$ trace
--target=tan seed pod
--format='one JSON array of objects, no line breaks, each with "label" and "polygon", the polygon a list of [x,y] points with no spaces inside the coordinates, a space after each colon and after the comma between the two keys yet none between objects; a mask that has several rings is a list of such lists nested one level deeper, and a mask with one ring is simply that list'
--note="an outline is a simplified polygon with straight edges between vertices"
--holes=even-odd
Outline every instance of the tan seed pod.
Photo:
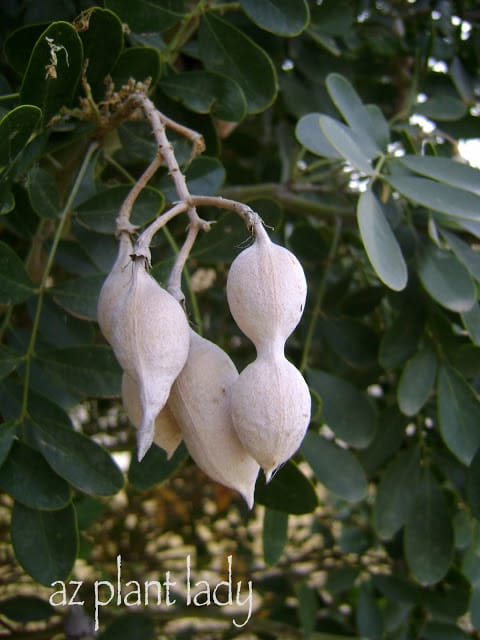
[{"label": "tan seed pod", "polygon": [[130,285],[115,307],[115,316],[112,324],[110,342],[121,368],[136,381],[138,385],[142,416],[137,436],[138,460],[142,459],[153,441],[156,418],[167,402],[171,387],[186,362],[189,348],[190,330],[186,316],[180,304],[147,273],[143,259],[136,259],[133,263]]},{"label": "tan seed pod", "polygon": [[[167,459],[170,459],[182,441],[182,437],[180,429],[167,403],[157,416],[155,422],[154,436],[153,441],[167,453]],[[122,400],[124,408],[131,423],[137,428],[140,426],[142,415],[138,386],[134,379],[124,372],[122,379]]]},{"label": "tan seed pod", "polygon": [[256,235],[254,243],[238,255],[232,263],[227,278],[227,301],[233,317],[242,331],[261,349],[263,343],[267,344],[280,339],[284,342],[293,331],[300,321],[306,300],[307,284],[303,269],[297,258],[287,249],[271,241],[261,223],[255,226]]},{"label": "tan seed pod", "polygon": [[250,509],[253,505],[255,484],[259,469],[259,465],[247,452],[240,442],[233,427],[230,408],[230,395],[231,387],[238,378],[238,372],[231,359],[221,348],[192,331],[190,339],[190,350],[185,366],[173,385],[168,404],[180,427],[187,448],[194,461],[207,475],[217,482],[237,491],[243,496]]},{"label": "tan seed pod", "polygon": [[311,399],[308,387],[301,374],[282,354],[272,357],[259,357],[244,369],[232,388],[231,406],[233,423],[237,434],[244,447],[257,461],[264,470],[268,482],[276,468],[290,458],[298,449],[303,439],[309,424],[311,411]]},{"label": "tan seed pod", "polygon": [[117,257],[109,274],[103,284],[99,296],[97,306],[97,319],[101,330],[106,340],[110,342],[111,338],[111,330],[115,315],[115,310],[118,303],[129,286],[132,278],[132,261],[131,256],[133,248],[130,236],[126,233],[120,234]]}]

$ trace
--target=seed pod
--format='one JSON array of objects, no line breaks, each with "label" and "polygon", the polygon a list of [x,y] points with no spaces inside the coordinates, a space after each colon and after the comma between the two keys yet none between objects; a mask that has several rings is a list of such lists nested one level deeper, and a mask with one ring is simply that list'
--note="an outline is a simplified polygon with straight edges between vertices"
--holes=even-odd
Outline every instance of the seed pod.
[{"label": "seed pod", "polygon": [[299,371],[283,357],[283,352],[275,356],[272,351],[268,356],[260,356],[243,370],[233,387],[231,405],[233,423],[237,434],[244,447],[257,461],[264,470],[268,482],[276,468],[293,455],[300,446],[309,424],[311,409],[311,400],[308,387]]},{"label": "seed pod", "polygon": [[120,236],[117,257],[113,266],[109,274],[103,284],[99,296],[97,306],[97,317],[98,323],[103,334],[107,341],[111,342],[111,330],[115,315],[115,310],[118,303],[121,298],[130,285],[132,274],[132,263],[131,256],[133,249],[132,243],[130,237],[127,233],[121,233]]},{"label": "seed pod", "polygon": [[212,479],[239,492],[244,498],[251,509],[253,505],[255,483],[259,469],[258,465],[241,444],[233,427],[230,408],[230,389],[239,376],[235,366],[227,354],[215,344],[201,337],[192,330],[190,340],[190,350],[186,364],[173,385],[168,404],[180,427],[187,448],[194,461]]},{"label": "seed pod", "polygon": [[[155,420],[154,436],[153,441],[167,453],[167,459],[170,459],[182,441],[182,437],[180,429],[167,403],[157,416]],[[138,386],[136,382],[128,374],[124,373],[122,379],[122,400],[124,408],[131,423],[137,428],[140,426],[142,415]]]},{"label": "seed pod", "polygon": [[137,437],[138,449],[138,459],[141,460],[153,441],[155,420],[167,401],[173,383],[185,364],[189,347],[190,331],[185,313],[179,303],[150,276],[145,269],[144,260],[137,258],[133,263],[130,285],[115,307],[115,315],[111,328],[111,345],[121,367],[138,385],[142,416]]},{"label": "seed pod", "polygon": [[254,243],[237,256],[230,267],[227,279],[227,300],[233,317],[240,328],[260,349],[263,343],[268,344],[281,338],[284,342],[298,324],[302,315],[306,299],[307,285],[303,269],[297,258],[287,249],[271,241],[261,223],[255,226],[256,237]]}]

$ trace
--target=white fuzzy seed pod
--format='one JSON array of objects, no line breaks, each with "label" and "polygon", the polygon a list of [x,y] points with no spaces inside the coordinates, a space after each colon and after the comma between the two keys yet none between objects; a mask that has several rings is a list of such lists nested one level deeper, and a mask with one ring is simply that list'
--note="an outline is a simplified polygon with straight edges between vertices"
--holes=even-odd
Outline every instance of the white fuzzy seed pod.
[{"label": "white fuzzy seed pod", "polygon": [[232,419],[238,436],[243,445],[264,470],[268,482],[276,468],[290,458],[298,449],[303,439],[309,424],[311,411],[311,399],[308,387],[299,371],[283,357],[283,353],[278,357],[259,357],[244,369],[232,388]]},{"label": "white fuzzy seed pod", "polygon": [[244,498],[251,509],[253,505],[255,484],[259,469],[259,465],[247,452],[240,442],[232,424],[230,407],[231,387],[238,378],[238,372],[231,359],[221,348],[192,331],[190,341],[190,350],[185,366],[173,385],[168,404],[180,427],[187,448],[194,461],[212,479],[239,492]]},{"label": "white fuzzy seed pod", "polygon": [[[154,442],[167,453],[167,459],[170,459],[182,441],[181,431],[167,403],[157,416],[155,420],[154,438]],[[131,423],[138,429],[142,418],[142,411],[140,401],[138,385],[128,374],[124,373],[122,379],[122,401],[124,408]]]},{"label": "white fuzzy seed pod", "polygon": [[256,228],[256,238],[252,245],[238,254],[232,263],[228,274],[226,287],[228,304],[233,317],[240,328],[254,343],[259,350],[264,345],[279,340],[285,341],[299,323],[304,309],[307,291],[307,284],[303,269],[297,258],[287,249],[271,241],[262,225],[258,224]]},{"label": "white fuzzy seed pod", "polygon": [[167,402],[171,387],[186,362],[189,347],[190,331],[185,313],[179,303],[147,273],[143,259],[136,259],[133,263],[130,285],[116,305],[111,330],[110,342],[121,368],[137,382],[142,410],[142,417],[137,436],[138,448],[138,459],[141,460],[151,445],[154,435],[155,419]]}]

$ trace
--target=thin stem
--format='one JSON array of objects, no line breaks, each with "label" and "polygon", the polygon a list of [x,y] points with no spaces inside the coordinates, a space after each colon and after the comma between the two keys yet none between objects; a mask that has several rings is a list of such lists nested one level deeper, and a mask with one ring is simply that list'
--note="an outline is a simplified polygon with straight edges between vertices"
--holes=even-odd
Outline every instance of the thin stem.
[{"label": "thin stem", "polygon": [[10,94],[1,95],[0,98],[0,102],[4,101],[13,100],[19,98],[20,94],[18,93],[12,93]]},{"label": "thin stem", "polygon": [[89,164],[91,158],[99,144],[95,142],[91,144],[86,153],[61,214],[59,222],[48,257],[40,285],[34,319],[30,339],[25,357],[26,362],[22,404],[19,420],[21,421],[28,415],[28,405],[32,358],[35,352],[35,347],[41,314],[44,296],[47,289],[47,284],[54,262],[58,246],[63,234],[73,204]]},{"label": "thin stem", "polygon": [[140,235],[135,243],[134,252],[137,257],[144,256],[150,263],[150,252],[149,248],[155,234],[171,220],[176,216],[188,210],[188,204],[182,201],[175,205],[151,223]]},{"label": "thin stem", "polygon": [[199,226],[190,226],[188,230],[186,238],[180,250],[178,251],[174,265],[170,273],[167,285],[167,289],[179,302],[183,302],[185,297],[182,292],[181,285],[182,273],[191,250],[197,237],[199,230]]},{"label": "thin stem", "polygon": [[342,219],[337,217],[335,225],[334,233],[327,258],[322,278],[319,286],[305,340],[299,369],[303,373],[308,365],[309,354],[315,329],[320,313],[322,303],[325,295],[328,277],[332,263],[337,251],[341,233]]}]

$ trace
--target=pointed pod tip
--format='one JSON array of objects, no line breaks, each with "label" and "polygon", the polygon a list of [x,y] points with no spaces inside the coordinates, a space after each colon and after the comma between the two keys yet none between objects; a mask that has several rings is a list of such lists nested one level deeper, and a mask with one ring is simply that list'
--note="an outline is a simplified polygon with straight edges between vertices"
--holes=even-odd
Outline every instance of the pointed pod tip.
[{"label": "pointed pod tip", "polygon": [[154,425],[151,419],[147,421],[142,421],[137,434],[137,458],[140,463],[150,448],[153,442],[154,434]]}]

